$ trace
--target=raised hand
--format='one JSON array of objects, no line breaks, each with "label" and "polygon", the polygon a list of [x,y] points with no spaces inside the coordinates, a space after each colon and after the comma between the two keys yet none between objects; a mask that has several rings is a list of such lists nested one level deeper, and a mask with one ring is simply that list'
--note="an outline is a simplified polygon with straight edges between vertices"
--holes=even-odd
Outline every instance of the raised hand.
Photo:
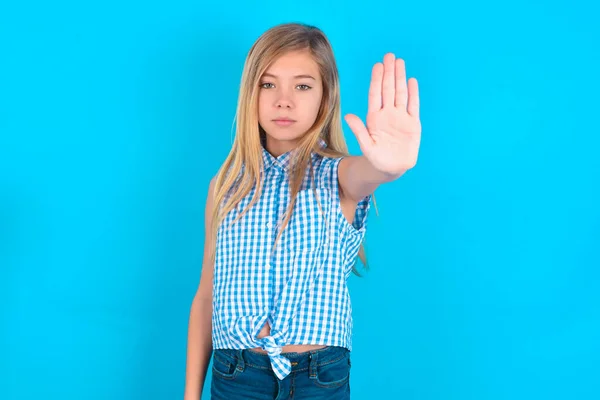
[{"label": "raised hand", "polygon": [[406,82],[406,72],[404,60],[395,58],[394,54],[389,53],[384,56],[383,64],[379,62],[373,66],[368,102],[368,111],[366,119],[366,126],[359,117],[353,114],[345,114],[345,119],[351,129],[356,136],[363,154],[375,168],[381,172],[392,175],[400,175],[405,171],[415,166],[417,161],[421,134],[421,125],[419,117],[419,96],[417,79],[411,78]]}]

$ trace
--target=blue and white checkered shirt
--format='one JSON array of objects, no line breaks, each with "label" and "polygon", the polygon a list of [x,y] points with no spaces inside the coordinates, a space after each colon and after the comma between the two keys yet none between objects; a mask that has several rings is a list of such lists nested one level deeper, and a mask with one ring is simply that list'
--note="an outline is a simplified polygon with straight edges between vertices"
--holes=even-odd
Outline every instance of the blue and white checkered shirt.
[{"label": "blue and white checkered shirt", "polygon": [[[349,277],[365,232],[371,196],[367,196],[359,204],[352,224],[347,221],[340,207],[337,172],[341,158],[328,158],[312,153],[315,189],[311,188],[308,172],[297,198],[295,209],[272,255],[271,251],[290,198],[288,171],[290,156],[289,152],[275,158],[263,148],[263,191],[257,203],[234,225],[229,225],[249,203],[254,193],[255,187],[225,218],[218,230],[214,271],[212,335],[214,349],[243,349],[260,347],[268,352],[273,370],[279,379],[283,379],[291,372],[291,362],[281,354],[283,345],[296,344],[329,345],[352,349],[352,307],[346,282]],[[270,326],[270,335],[259,339],[258,334],[267,321]]]}]

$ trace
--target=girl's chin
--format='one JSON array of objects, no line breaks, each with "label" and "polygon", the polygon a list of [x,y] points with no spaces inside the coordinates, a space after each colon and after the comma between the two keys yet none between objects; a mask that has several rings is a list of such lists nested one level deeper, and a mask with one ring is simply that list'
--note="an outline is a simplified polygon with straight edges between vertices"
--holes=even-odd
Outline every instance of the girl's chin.
[{"label": "girl's chin", "polygon": [[294,142],[299,140],[302,138],[302,134],[298,134],[297,132],[292,132],[288,130],[283,129],[273,129],[268,132],[267,135],[270,140],[278,141],[283,142]]}]

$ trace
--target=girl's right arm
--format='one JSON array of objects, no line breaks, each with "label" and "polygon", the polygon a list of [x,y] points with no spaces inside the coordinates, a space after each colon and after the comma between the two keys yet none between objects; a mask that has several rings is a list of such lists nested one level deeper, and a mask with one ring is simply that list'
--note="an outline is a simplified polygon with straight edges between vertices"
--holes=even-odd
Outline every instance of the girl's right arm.
[{"label": "girl's right arm", "polygon": [[205,239],[202,269],[199,287],[192,302],[189,320],[184,400],[200,400],[208,367],[212,354],[212,300],[213,266],[210,262],[211,254],[216,248],[209,238],[212,231],[212,214],[214,185],[215,179],[213,178],[210,183],[207,198],[205,212]]}]

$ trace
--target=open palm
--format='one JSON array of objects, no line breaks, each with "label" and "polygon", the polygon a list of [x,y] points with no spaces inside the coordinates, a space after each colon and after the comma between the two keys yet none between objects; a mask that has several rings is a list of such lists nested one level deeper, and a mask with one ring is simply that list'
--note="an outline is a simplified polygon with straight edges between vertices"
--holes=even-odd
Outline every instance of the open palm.
[{"label": "open palm", "polygon": [[366,119],[366,126],[359,117],[353,114],[346,114],[345,119],[351,129],[356,136],[363,154],[377,170],[391,175],[400,174],[416,165],[420,143],[421,127],[419,116],[419,97],[417,80],[413,77],[406,82],[406,72],[404,60],[397,58],[391,52],[384,56],[383,64],[378,62],[373,66],[368,103],[368,111]]}]

